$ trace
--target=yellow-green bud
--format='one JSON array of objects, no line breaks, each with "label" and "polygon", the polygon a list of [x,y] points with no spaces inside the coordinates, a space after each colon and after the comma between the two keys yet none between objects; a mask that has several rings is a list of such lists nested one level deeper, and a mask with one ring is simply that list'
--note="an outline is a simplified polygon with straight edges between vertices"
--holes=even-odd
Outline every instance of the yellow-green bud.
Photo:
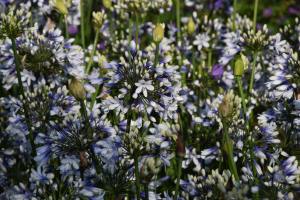
[{"label": "yellow-green bud", "polygon": [[100,30],[103,24],[104,24],[104,20],[106,19],[106,13],[105,15],[104,10],[101,11],[103,12],[93,12],[92,15],[93,15],[92,24],[95,30]]},{"label": "yellow-green bud", "polygon": [[111,9],[109,8],[113,5],[112,4],[111,0],[103,0],[102,2],[104,7],[108,9]]},{"label": "yellow-green bud", "polygon": [[63,0],[56,0],[56,6],[59,12],[63,15],[64,15],[68,14],[68,10]]},{"label": "yellow-green bud", "polygon": [[195,29],[195,25],[194,21],[192,17],[191,16],[188,22],[187,29],[188,31],[188,35],[191,36],[194,34]]},{"label": "yellow-green bud", "polygon": [[153,31],[153,38],[154,42],[158,42],[159,43],[163,40],[164,36],[164,30],[162,26],[157,22],[156,26]]},{"label": "yellow-green bud", "polygon": [[220,106],[219,105],[218,114],[221,119],[225,119],[226,118],[230,115],[231,107],[230,103],[226,97],[227,94],[225,94],[223,98],[223,100]]},{"label": "yellow-green bud", "polygon": [[82,83],[78,81],[75,77],[72,77],[72,81],[69,86],[69,89],[71,93],[74,97],[76,100],[81,101],[85,100],[86,98],[86,91]]},{"label": "yellow-green bud", "polygon": [[249,62],[247,58],[247,57],[242,54],[241,55],[237,60],[236,59],[234,70],[234,75],[237,76],[242,76],[245,69],[246,70],[248,67]]},{"label": "yellow-green bud", "polygon": [[242,76],[244,71],[244,64],[241,57],[240,57],[236,60],[234,70],[234,75],[237,76]]}]

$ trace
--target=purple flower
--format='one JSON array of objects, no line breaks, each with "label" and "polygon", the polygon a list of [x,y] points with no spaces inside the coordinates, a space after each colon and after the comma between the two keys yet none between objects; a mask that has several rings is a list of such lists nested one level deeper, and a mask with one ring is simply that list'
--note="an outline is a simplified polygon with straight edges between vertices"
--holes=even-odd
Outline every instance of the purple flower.
[{"label": "purple flower", "polygon": [[272,9],[268,8],[263,11],[263,16],[267,17],[271,17],[272,15]]},{"label": "purple flower", "polygon": [[71,25],[68,26],[68,31],[70,35],[75,35],[78,31],[78,27],[75,26],[75,27]]}]

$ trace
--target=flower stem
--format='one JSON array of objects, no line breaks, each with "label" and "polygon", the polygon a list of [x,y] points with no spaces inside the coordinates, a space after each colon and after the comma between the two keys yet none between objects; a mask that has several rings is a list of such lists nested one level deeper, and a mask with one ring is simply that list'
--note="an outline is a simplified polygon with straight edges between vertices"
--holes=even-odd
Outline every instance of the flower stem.
[{"label": "flower stem", "polygon": [[110,24],[109,23],[110,27],[110,34],[112,38],[113,39],[114,39],[113,30],[113,25],[112,20],[113,22],[112,18],[113,19],[111,10],[110,8],[108,12],[109,16],[109,20]]},{"label": "flower stem", "polygon": [[253,63],[251,75],[250,84],[249,89],[248,102],[247,101],[248,107],[250,105],[251,97],[253,86],[254,78],[256,63],[257,56],[258,52],[256,50],[254,53],[253,60],[254,58]]},{"label": "flower stem", "polygon": [[224,132],[227,145],[228,151],[229,164],[231,165],[233,173],[232,171],[231,173],[235,175],[235,179],[238,183],[240,182],[238,174],[234,160],[233,153],[232,149],[231,144],[230,138],[228,134],[227,122],[224,120],[222,120],[223,126],[223,128]]},{"label": "flower stem", "polygon": [[256,27],[257,13],[258,4],[258,0],[255,0],[254,12],[253,19],[253,32],[254,36],[256,32]]},{"label": "flower stem", "polygon": [[[257,173],[255,165],[253,161],[255,157],[254,156],[253,149],[251,146],[250,150],[251,162],[253,170],[254,181],[254,185],[257,186],[259,185],[259,182],[257,178]],[[258,192],[254,194],[253,195],[255,200],[259,200],[259,192]]]},{"label": "flower stem", "polygon": [[84,100],[80,101],[82,114],[83,115],[86,122],[88,122],[88,120],[86,108],[84,101],[82,101]]},{"label": "flower stem", "polygon": [[[223,147],[221,150],[220,161],[219,159],[219,164],[218,169],[220,173],[222,165],[223,161],[222,163],[223,151]],[[221,143],[222,147],[225,143],[225,135],[223,131],[222,145]]]},{"label": "flower stem", "polygon": [[209,50],[208,53],[208,67],[211,67],[212,54],[212,50]]},{"label": "flower stem", "polygon": [[242,104],[244,115],[245,121],[247,126],[249,127],[249,123],[247,119],[246,121],[246,112],[247,112],[245,100],[244,96],[243,91],[241,80],[241,77],[240,76],[236,76],[237,80],[237,82],[239,90],[240,95],[242,99]]},{"label": "flower stem", "polygon": [[146,182],[144,185],[145,196],[145,200],[149,200],[149,196],[148,185]]},{"label": "flower stem", "polygon": [[96,98],[99,92],[101,86],[102,89],[101,85],[100,85],[98,86],[97,86],[95,94],[92,96],[92,98],[90,110],[92,111],[94,105],[96,100]]},{"label": "flower stem", "polygon": [[129,28],[128,26],[129,30],[129,34],[128,37],[129,35],[128,44],[128,52],[130,66],[131,64],[131,58],[130,45],[132,38],[131,34],[132,32],[131,24],[132,24],[131,14],[128,15],[130,15],[129,18],[129,23],[128,24]]},{"label": "flower stem", "polygon": [[196,69],[195,54],[195,50],[193,45],[192,48],[192,57],[193,71],[193,81],[197,80],[196,79],[196,73],[195,73],[197,69]]},{"label": "flower stem", "polygon": [[67,15],[64,15],[65,21],[65,28],[66,36],[66,40],[70,39],[69,38],[68,28]]},{"label": "flower stem", "polygon": [[[19,87],[21,94],[25,100],[24,90],[21,78],[19,63],[18,56],[16,48],[16,45],[14,36],[11,36],[11,38],[14,54],[15,62],[17,73]],[[24,104],[23,109],[24,107],[25,118],[28,128],[29,132],[29,136],[32,149],[33,155],[35,157],[37,155],[35,146],[34,141],[34,137],[32,132],[31,123],[30,125],[30,120],[27,107]]]},{"label": "flower stem", "polygon": [[174,200],[177,200],[177,198],[179,191],[180,180],[182,168],[182,163],[183,157],[178,157],[178,169],[177,174],[176,187]]},{"label": "flower stem", "polygon": [[81,42],[82,40],[83,51],[85,51],[85,36],[84,21],[84,13],[83,0],[80,0],[81,17]]},{"label": "flower stem", "polygon": [[96,31],[96,35],[94,41],[94,43],[91,55],[90,54],[90,58],[87,69],[86,70],[86,74],[90,74],[89,73],[93,60],[93,56],[94,56],[97,44],[98,37],[99,33],[99,31]]},{"label": "flower stem", "polygon": [[180,0],[176,0],[176,16],[177,28],[179,28],[178,32],[177,30],[177,34],[178,40],[181,36],[180,21]]},{"label": "flower stem", "polygon": [[[30,27],[33,27],[34,26],[33,21],[33,7],[31,9],[30,22]],[[30,5],[32,6],[34,5]]]},{"label": "flower stem", "polygon": [[158,63],[158,58],[159,54],[158,56],[159,52],[159,43],[158,42],[154,43],[156,44],[155,59],[154,67],[156,67]]},{"label": "flower stem", "polygon": [[139,31],[139,13],[136,13],[136,24],[135,39],[136,45],[138,45],[139,33],[138,35]]},{"label": "flower stem", "polygon": [[267,81],[266,68],[262,59],[262,57],[260,54],[260,62],[263,69],[264,75],[264,83],[268,82]]},{"label": "flower stem", "polygon": [[61,13],[60,15],[58,27],[61,31],[61,29],[63,19],[63,15]]},{"label": "flower stem", "polygon": [[87,24],[86,28],[86,32],[87,34],[85,35],[90,36],[91,34],[91,30],[93,30],[91,25],[92,23],[91,24],[91,19],[92,13],[91,15],[92,11],[92,6],[94,5],[94,1],[92,0],[87,1],[89,2],[88,7],[88,12],[86,16],[87,16],[86,21]]},{"label": "flower stem", "polygon": [[138,157],[136,157],[134,158],[135,168],[136,182],[136,186],[137,200],[140,200],[140,176],[139,178],[140,174],[138,165]]},{"label": "flower stem", "polygon": [[[245,130],[246,130],[249,129],[249,125],[249,121],[247,120],[246,119],[246,112],[247,112],[245,100],[244,96],[243,91],[241,80],[241,77],[240,76],[236,76],[239,90],[240,95],[242,99],[242,104],[246,126]],[[253,149],[251,146],[250,150],[251,162],[253,168],[253,172],[255,180],[255,184],[257,187],[258,183],[258,182],[256,174],[255,165],[253,161],[254,157],[253,153]],[[251,183],[249,180],[249,185],[251,185]],[[258,194],[254,194],[255,197]],[[249,130],[248,130],[248,134],[249,132]]]},{"label": "flower stem", "polygon": [[237,5],[237,0],[234,0],[233,9],[233,32],[236,32],[235,22],[236,20],[236,11],[237,7],[236,9]]}]

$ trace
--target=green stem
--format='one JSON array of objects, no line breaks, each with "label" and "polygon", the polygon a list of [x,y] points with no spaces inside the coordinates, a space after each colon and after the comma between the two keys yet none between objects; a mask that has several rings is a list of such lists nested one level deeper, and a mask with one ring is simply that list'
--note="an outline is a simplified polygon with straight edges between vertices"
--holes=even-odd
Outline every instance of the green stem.
[{"label": "green stem", "polygon": [[256,27],[257,13],[258,4],[258,0],[255,0],[254,12],[253,19],[253,32],[254,36],[256,32]]},{"label": "green stem", "polygon": [[69,38],[68,28],[67,15],[64,15],[65,21],[65,28],[66,36],[66,40],[70,39]]},{"label": "green stem", "polygon": [[81,106],[81,110],[83,115],[86,122],[87,124],[88,120],[87,113],[85,104],[83,100],[81,101],[80,102]]},{"label": "green stem", "polygon": [[232,152],[231,142],[228,132],[227,126],[227,122],[224,120],[222,120],[223,126],[223,128],[224,132],[227,145],[228,151],[229,164],[231,165],[232,169],[231,173],[234,174],[235,178],[235,179],[238,183],[240,182],[238,174],[234,160],[233,151]]},{"label": "green stem", "polygon": [[180,0],[176,0],[176,16],[177,28],[179,28],[178,32],[177,30],[177,34],[178,40],[181,36],[180,21]]},{"label": "green stem", "polygon": [[263,69],[264,75],[264,83],[268,82],[267,81],[266,68],[263,61],[261,54],[260,56],[260,62]]},{"label": "green stem", "polygon": [[[33,7],[31,8],[31,16],[30,16],[30,27],[33,27],[35,25],[33,24]],[[33,5],[32,5],[33,6]]]},{"label": "green stem", "polygon": [[[253,161],[255,157],[254,156],[253,149],[251,146],[250,151],[251,161],[253,173],[254,179],[255,177],[254,184],[256,186],[260,185],[259,184],[259,182],[257,178],[257,173],[255,165]],[[258,192],[254,194],[253,195],[255,200],[258,200],[259,198],[259,192]]]},{"label": "green stem", "polygon": [[178,157],[178,168],[177,175],[176,188],[175,193],[174,200],[177,200],[177,197],[179,192],[179,188],[181,175],[182,167],[182,163],[183,157]]},{"label": "green stem", "polygon": [[[219,159],[219,164],[218,168],[219,172],[221,172],[222,162],[223,164],[222,160],[223,154],[223,147],[221,150],[220,161]],[[222,142],[221,146],[224,146],[225,142],[225,135],[223,131],[223,135]]]},{"label": "green stem", "polygon": [[145,196],[145,200],[149,200],[149,196],[148,185],[146,182],[144,185]]},{"label": "green stem", "polygon": [[[13,35],[12,35],[10,39],[11,39],[14,53],[15,62],[17,73],[19,88],[20,91],[25,101],[26,99],[26,98],[24,94],[24,91],[22,82],[21,78],[19,62],[18,58],[18,54],[17,53],[15,39]],[[37,154],[36,151],[36,148],[34,142],[34,137],[32,131],[30,120],[28,112],[28,110],[25,104],[24,103],[23,109],[24,107],[25,118],[28,128],[29,132],[29,136],[32,149],[33,154],[34,158]]]},{"label": "green stem", "polygon": [[159,54],[159,43],[158,42],[154,43],[156,44],[155,59],[154,67],[157,67]]},{"label": "green stem", "polygon": [[131,16],[129,16],[129,23],[128,24],[129,28],[128,26],[129,30],[129,34],[128,37],[129,35],[128,44],[128,50],[129,62],[131,66],[131,58],[130,45],[132,38],[131,33],[132,35],[132,30],[131,26],[132,22]]},{"label": "green stem", "polygon": [[252,93],[254,78],[255,73],[256,61],[258,52],[256,50],[254,53],[253,60],[254,58],[253,63],[251,75],[249,90],[248,101],[247,103],[249,107],[250,104]]},{"label": "green stem", "polygon": [[113,25],[112,20],[113,22],[112,18],[113,19],[111,11],[111,10],[110,8],[108,12],[109,16],[110,28],[110,34],[113,40],[114,38],[113,29]]},{"label": "green stem", "polygon": [[208,67],[211,67],[212,53],[211,49],[210,51],[209,49],[208,56]]},{"label": "green stem", "polygon": [[61,31],[61,29],[63,19],[63,15],[61,13],[60,15],[58,27]]},{"label": "green stem", "polygon": [[134,158],[135,168],[136,182],[136,186],[137,200],[140,200],[140,174],[138,164],[138,157],[136,157]]},{"label": "green stem", "polygon": [[136,15],[136,24],[135,39],[136,45],[138,45],[138,40],[139,36],[138,32],[139,34],[139,13],[134,14]]},{"label": "green stem", "polygon": [[[239,90],[240,95],[242,99],[242,104],[244,115],[246,125],[245,130],[245,132],[246,130],[248,134],[250,130],[249,129],[250,128],[249,125],[249,120],[246,120],[246,114],[247,110],[244,96],[243,91],[242,85],[241,78],[240,76],[236,76]],[[255,175],[255,181],[258,183],[256,175],[255,167],[253,160],[254,159],[253,154],[253,149],[251,146],[250,153],[251,157],[251,161],[252,167],[254,167],[253,171],[255,171],[254,173]],[[250,186],[252,186],[252,184],[250,180],[248,181]],[[256,184],[254,185],[259,185],[257,184]],[[251,153],[252,150],[252,155]],[[247,130],[248,129],[248,132]]]},{"label": "green stem", "polygon": [[81,17],[81,40],[83,48],[84,53],[85,51],[85,36],[84,21],[84,13],[83,0],[80,0]]},{"label": "green stem", "polygon": [[100,88],[102,88],[100,84],[99,86],[97,86],[95,94],[92,96],[92,98],[90,110],[92,111],[93,107],[95,103],[96,98],[99,92]]},{"label": "green stem", "polygon": [[193,81],[197,80],[196,79],[196,73],[195,73],[197,69],[196,69],[195,54],[195,50],[193,45],[192,48],[192,57],[193,71]]},{"label": "green stem", "polygon": [[89,37],[86,39],[89,39],[91,35],[91,32],[93,29],[91,25],[92,24],[91,20],[92,12],[92,6],[94,5],[93,0],[89,0],[88,3],[89,1],[88,8],[88,12],[86,16],[87,16],[86,21],[87,25],[86,30],[87,34],[85,34]]},{"label": "green stem", "polygon": [[237,5],[237,0],[234,0],[233,9],[233,32],[236,32],[235,22],[236,20],[236,11],[237,7],[236,9]]},{"label": "green stem", "polygon": [[86,70],[86,74],[89,74],[90,69],[93,62],[93,56],[94,56],[97,44],[98,36],[99,32],[97,29],[96,34],[94,41],[94,44],[91,55],[90,54],[90,58],[87,69]]},{"label": "green stem", "polygon": [[245,122],[247,125],[248,127],[249,125],[248,119],[247,121],[246,119],[246,114],[247,110],[244,96],[243,91],[242,85],[241,78],[240,76],[236,76],[237,80],[237,82],[239,90],[240,95],[242,99],[242,105],[244,114]]}]

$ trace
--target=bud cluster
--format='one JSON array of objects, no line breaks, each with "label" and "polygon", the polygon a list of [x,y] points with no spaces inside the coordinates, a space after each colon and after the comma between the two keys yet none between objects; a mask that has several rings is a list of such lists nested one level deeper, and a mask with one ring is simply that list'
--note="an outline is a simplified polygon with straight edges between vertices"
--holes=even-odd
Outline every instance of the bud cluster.
[{"label": "bud cluster", "polygon": [[99,31],[102,27],[102,26],[104,23],[104,22],[107,17],[107,16],[104,11],[103,9],[102,12],[93,12],[92,16],[93,15],[92,23],[95,30]]},{"label": "bud cluster", "polygon": [[24,12],[22,9],[16,11],[16,15],[15,16],[13,11],[10,11],[7,15],[3,12],[2,14],[1,12],[0,31],[0,39],[4,39],[6,37],[12,37],[16,38],[21,36],[24,30],[33,30],[37,29],[35,28],[26,29],[27,24],[29,23],[29,19],[31,15],[31,13],[30,12],[23,16]]},{"label": "bud cluster", "polygon": [[225,94],[223,98],[223,100],[219,107],[218,112],[219,117],[222,119],[229,119],[238,118],[239,114],[240,114],[241,104],[242,99],[238,96],[233,94],[233,90],[231,90],[230,93]]},{"label": "bud cluster", "polygon": [[131,128],[130,132],[123,135],[122,136],[123,139],[122,142],[121,146],[127,151],[127,154],[133,157],[137,157],[141,155],[145,151],[150,151],[150,141],[148,138],[144,137],[143,138],[141,134],[139,134],[139,129],[135,126]]},{"label": "bud cluster", "polygon": [[142,167],[140,171],[140,174],[142,182],[147,183],[149,183],[152,179],[153,177],[157,175],[159,171],[162,164],[161,160],[156,161],[154,157],[147,157],[144,162]]}]

